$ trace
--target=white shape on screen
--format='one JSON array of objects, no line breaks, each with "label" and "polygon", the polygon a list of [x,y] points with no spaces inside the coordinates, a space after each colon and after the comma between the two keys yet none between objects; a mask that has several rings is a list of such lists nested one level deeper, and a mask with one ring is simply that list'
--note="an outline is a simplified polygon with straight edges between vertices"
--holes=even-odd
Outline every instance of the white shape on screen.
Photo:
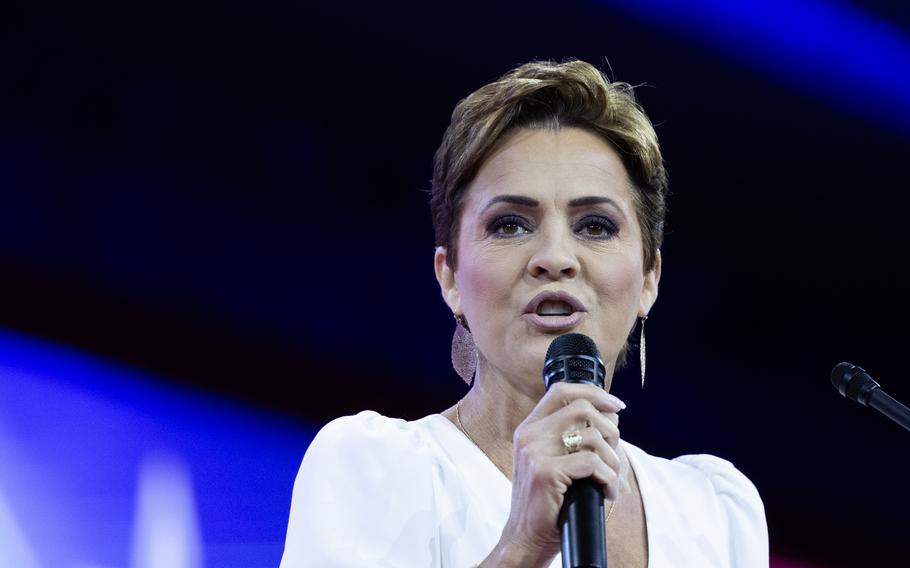
[{"label": "white shape on screen", "polygon": [[181,460],[164,454],[148,455],[142,462],[139,473],[130,568],[203,568],[202,540],[194,501],[191,477],[187,467]]}]

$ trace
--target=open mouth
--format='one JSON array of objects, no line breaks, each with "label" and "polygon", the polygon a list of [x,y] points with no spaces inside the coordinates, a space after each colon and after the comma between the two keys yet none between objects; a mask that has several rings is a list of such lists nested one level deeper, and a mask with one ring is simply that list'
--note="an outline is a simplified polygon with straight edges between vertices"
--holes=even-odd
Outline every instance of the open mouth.
[{"label": "open mouth", "polygon": [[561,291],[546,291],[538,294],[529,302],[525,310],[524,318],[538,329],[546,333],[563,333],[572,329],[582,321],[587,311],[583,303],[571,294]]},{"label": "open mouth", "polygon": [[536,312],[538,315],[546,317],[553,316],[566,316],[570,315],[575,311],[571,305],[564,301],[558,300],[544,300],[537,307]]},{"label": "open mouth", "polygon": [[585,312],[586,308],[582,302],[570,293],[563,291],[543,291],[534,296],[527,305],[525,309],[525,313],[534,314],[545,317],[550,316],[566,316],[578,312]]}]

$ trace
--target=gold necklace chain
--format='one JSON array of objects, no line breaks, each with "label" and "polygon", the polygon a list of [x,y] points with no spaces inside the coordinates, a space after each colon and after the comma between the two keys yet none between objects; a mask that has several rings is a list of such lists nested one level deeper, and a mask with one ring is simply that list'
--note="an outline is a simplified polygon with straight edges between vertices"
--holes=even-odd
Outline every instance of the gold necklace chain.
[{"label": "gold necklace chain", "polygon": [[[468,432],[461,421],[460,414],[460,399],[455,406],[455,415],[457,424],[459,428],[465,435],[491,462],[495,463],[490,457]],[[618,500],[618,494],[616,499],[613,500],[605,520],[605,524],[609,521]]]}]

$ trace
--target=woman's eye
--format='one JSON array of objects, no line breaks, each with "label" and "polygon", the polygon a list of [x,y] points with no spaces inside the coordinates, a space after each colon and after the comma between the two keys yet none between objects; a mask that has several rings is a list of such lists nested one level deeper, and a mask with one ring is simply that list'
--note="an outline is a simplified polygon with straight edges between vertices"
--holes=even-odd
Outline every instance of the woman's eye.
[{"label": "woman's eye", "polygon": [[576,225],[576,231],[588,237],[597,238],[609,238],[615,235],[618,231],[616,224],[606,217],[596,216],[591,217],[587,217],[579,221]]},{"label": "woman's eye", "polygon": [[529,223],[523,218],[515,216],[505,216],[493,220],[489,227],[489,232],[498,236],[512,236],[524,234],[530,231]]}]

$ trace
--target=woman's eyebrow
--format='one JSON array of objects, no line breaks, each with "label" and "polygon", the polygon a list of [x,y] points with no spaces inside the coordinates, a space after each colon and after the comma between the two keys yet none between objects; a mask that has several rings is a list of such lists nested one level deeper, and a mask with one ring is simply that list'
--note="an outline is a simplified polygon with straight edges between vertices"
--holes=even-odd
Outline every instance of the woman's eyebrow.
[{"label": "woman's eyebrow", "polygon": [[[537,207],[540,205],[539,201],[532,198],[520,195],[509,194],[494,196],[484,207],[480,212],[483,213],[494,205],[503,202],[529,207]],[[586,196],[573,199],[568,202],[569,207],[575,208],[595,205],[606,204],[611,205],[622,213],[623,210],[616,201],[606,196]]]},{"label": "woman's eyebrow", "polygon": [[570,200],[568,204],[570,208],[575,208],[596,205],[606,204],[618,212],[623,218],[627,218],[627,212],[617,201],[609,197],[603,196],[586,196]]},{"label": "woman's eyebrow", "polygon": [[539,207],[539,201],[525,196],[505,194],[507,195],[499,195],[492,198],[484,207],[481,211],[481,214],[497,203],[503,202],[530,207]]},{"label": "woman's eyebrow", "polygon": [[603,196],[586,196],[570,200],[568,204],[571,207],[581,207],[602,204],[609,204],[621,210],[618,204],[611,198]]}]

